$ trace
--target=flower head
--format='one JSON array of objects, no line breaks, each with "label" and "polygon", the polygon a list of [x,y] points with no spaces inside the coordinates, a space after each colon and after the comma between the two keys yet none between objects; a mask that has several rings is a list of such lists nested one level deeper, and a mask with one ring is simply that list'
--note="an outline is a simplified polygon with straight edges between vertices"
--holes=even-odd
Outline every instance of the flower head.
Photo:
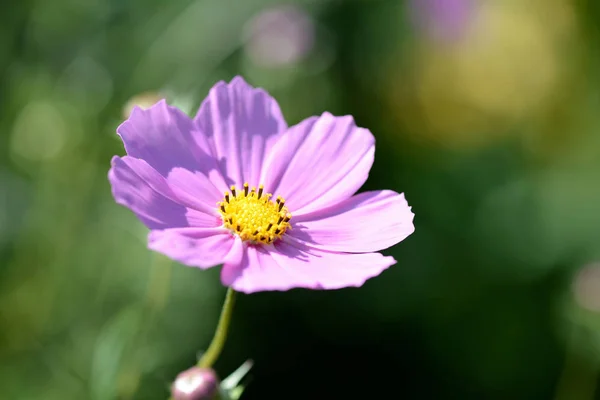
[{"label": "flower head", "polygon": [[354,195],[366,180],[374,158],[374,138],[368,130],[357,127],[350,116],[336,117],[328,113],[307,119],[292,127],[288,127],[275,100],[263,90],[251,87],[239,76],[228,83],[220,82],[215,85],[193,119],[162,101],[145,110],[136,107],[129,118],[116,129],[124,143],[127,155],[113,158],[109,176],[115,201],[130,208],[150,230],[148,247],[186,265],[205,269],[222,264],[221,279],[224,285],[246,293],[269,290],[287,290],[293,288],[332,289],[360,285],[395,263],[394,258],[375,253],[401,241],[414,231],[413,215],[403,195],[390,191],[374,191]]}]

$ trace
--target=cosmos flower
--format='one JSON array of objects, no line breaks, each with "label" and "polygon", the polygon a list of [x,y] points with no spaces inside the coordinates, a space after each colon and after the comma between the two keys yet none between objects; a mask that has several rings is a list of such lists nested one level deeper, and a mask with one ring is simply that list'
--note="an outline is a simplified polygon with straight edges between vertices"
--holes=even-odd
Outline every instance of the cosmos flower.
[{"label": "cosmos flower", "polygon": [[315,43],[315,25],[311,16],[300,7],[289,5],[273,7],[261,12],[247,23],[244,30],[245,42],[244,48],[245,52],[256,65],[274,68],[294,64],[305,58],[313,48]]},{"label": "cosmos flower", "polygon": [[148,247],[186,265],[204,269],[222,264],[221,280],[224,285],[245,293],[296,288],[331,289],[361,285],[396,262],[393,258],[376,253],[403,240],[414,231],[413,215],[403,195],[387,190],[355,194],[366,180],[374,159],[374,138],[368,130],[356,126],[351,116],[336,117],[328,113],[307,119],[292,127],[288,127],[275,100],[263,90],[251,87],[239,76],[229,83],[219,82],[211,90],[193,119],[162,101],[147,109],[135,108],[130,117],[116,129],[124,143],[127,155],[113,158],[109,178],[116,201],[132,210],[149,229]]},{"label": "cosmos flower", "polygon": [[476,3],[471,0],[412,0],[407,3],[411,18],[417,27],[424,33],[432,38],[443,42],[452,41],[460,38],[467,32],[471,18],[473,17],[477,8]]}]

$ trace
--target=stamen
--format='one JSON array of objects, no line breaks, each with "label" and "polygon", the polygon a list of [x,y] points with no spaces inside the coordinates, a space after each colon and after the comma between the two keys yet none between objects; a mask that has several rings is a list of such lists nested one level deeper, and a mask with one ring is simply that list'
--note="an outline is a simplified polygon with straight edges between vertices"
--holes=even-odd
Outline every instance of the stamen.
[{"label": "stamen", "polygon": [[217,203],[217,209],[221,216],[225,227],[244,241],[255,243],[271,244],[282,237],[288,229],[292,228],[290,224],[291,215],[285,205],[285,201],[280,195],[272,202],[272,194],[264,192],[264,187],[261,183],[258,187],[258,192],[255,186],[251,188],[247,182],[243,184],[243,190],[238,193],[235,186],[231,186],[230,191],[225,193],[223,201]]}]

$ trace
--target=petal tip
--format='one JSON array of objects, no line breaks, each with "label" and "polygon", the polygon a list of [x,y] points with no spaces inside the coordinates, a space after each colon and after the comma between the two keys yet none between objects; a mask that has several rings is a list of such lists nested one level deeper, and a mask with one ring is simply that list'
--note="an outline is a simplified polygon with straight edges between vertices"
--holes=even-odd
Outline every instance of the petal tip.
[{"label": "petal tip", "polygon": [[245,89],[251,89],[249,90],[256,89],[248,83],[242,76],[236,74],[230,81],[222,80],[217,81],[211,88],[209,91],[210,92],[224,88],[226,89],[229,88],[241,87]]},{"label": "petal tip", "polygon": [[241,75],[237,75],[233,77],[230,82],[230,85],[240,85],[251,86]]},{"label": "petal tip", "polygon": [[130,119],[134,118],[141,114],[142,115],[146,114],[152,111],[153,109],[158,108],[166,108],[170,107],[167,102],[165,98],[159,100],[155,103],[150,106],[145,108],[140,106],[141,105],[136,105],[133,107],[129,117],[126,121]]},{"label": "petal tip", "polygon": [[113,167],[114,167],[118,161],[122,159],[120,156],[119,156],[116,155],[112,157],[110,163],[112,168]]}]

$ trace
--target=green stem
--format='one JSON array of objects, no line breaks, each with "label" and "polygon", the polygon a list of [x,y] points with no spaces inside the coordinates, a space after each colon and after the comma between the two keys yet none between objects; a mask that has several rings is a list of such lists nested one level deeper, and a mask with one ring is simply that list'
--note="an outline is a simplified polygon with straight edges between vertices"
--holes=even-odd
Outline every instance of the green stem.
[{"label": "green stem", "polygon": [[206,352],[202,356],[197,365],[199,367],[204,368],[208,368],[212,366],[219,356],[222,350],[227,337],[228,329],[230,324],[235,298],[235,290],[228,288],[225,300],[214,336]]}]

